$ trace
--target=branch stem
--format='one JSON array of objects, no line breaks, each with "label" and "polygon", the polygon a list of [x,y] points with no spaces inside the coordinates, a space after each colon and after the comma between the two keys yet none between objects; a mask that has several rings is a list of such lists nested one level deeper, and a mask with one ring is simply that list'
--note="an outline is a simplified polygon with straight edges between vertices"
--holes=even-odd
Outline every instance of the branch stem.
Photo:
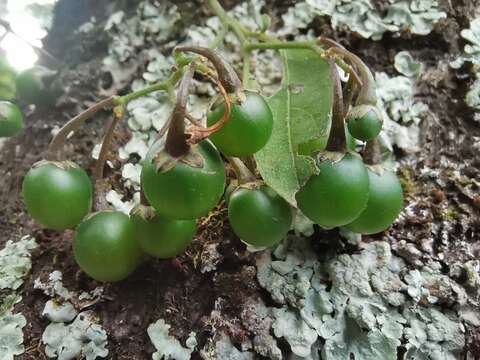
[{"label": "branch stem", "polygon": [[114,106],[115,102],[115,97],[109,97],[95,104],[91,107],[76,116],[66,123],[54,137],[51,142],[47,151],[47,160],[53,160],[58,159],[58,153],[63,145],[64,145],[68,136],[72,131],[76,131],[78,129],[90,118],[98,112],[107,108]]},{"label": "branch stem", "polygon": [[252,172],[248,169],[248,168],[239,158],[233,157],[226,157],[227,160],[232,167],[234,171],[237,178],[239,184],[241,184],[255,181],[256,179]]},{"label": "branch stem", "polygon": [[117,125],[122,119],[124,115],[125,110],[122,106],[114,109],[113,113],[114,113],[113,117],[107,129],[103,139],[98,159],[96,163],[95,168],[93,172],[93,176],[95,180],[101,180],[103,177],[105,163],[107,158],[110,147],[115,131]]}]

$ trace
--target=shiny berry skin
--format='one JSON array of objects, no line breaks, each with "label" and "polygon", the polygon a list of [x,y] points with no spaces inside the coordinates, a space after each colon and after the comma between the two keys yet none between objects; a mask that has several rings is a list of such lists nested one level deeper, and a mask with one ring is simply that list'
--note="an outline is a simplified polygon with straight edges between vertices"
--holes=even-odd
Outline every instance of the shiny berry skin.
[{"label": "shiny berry skin", "polygon": [[[246,98],[242,104],[233,104],[230,118],[226,125],[220,130],[209,137],[219,150],[227,156],[241,157],[254,154],[265,146],[271,135],[273,127],[273,117],[272,112],[268,104],[262,96],[253,92],[245,91]],[[224,113],[224,105],[220,105],[208,114],[208,125],[211,126],[218,122],[222,117]]]},{"label": "shiny berry skin", "polygon": [[224,164],[218,152],[211,142],[207,140],[198,144],[198,151],[204,162],[204,168],[197,168],[181,162],[177,162],[172,169],[165,172],[157,172],[152,160],[153,155],[157,153],[159,144],[153,145],[143,164],[141,176],[142,187],[149,203],[155,208],[159,215],[169,218],[182,220],[195,219],[205,215],[215,207],[223,194],[225,185],[225,173]]},{"label": "shiny berry skin", "polygon": [[366,207],[368,199],[369,184],[367,171],[360,157],[347,152],[341,160],[332,163],[330,160],[323,161],[319,166],[320,171],[318,175],[313,175],[296,195],[297,204],[299,208],[310,220],[327,229],[348,224],[357,218]]},{"label": "shiny berry skin", "polygon": [[142,252],[138,243],[135,239],[136,236],[133,225],[129,217],[121,212],[111,211],[102,211],[92,215],[84,221],[77,227],[73,245],[73,250],[75,259],[80,268],[89,276],[98,281],[107,282],[111,282],[123,280],[134,271],[140,262],[142,257]]},{"label": "shiny berry skin", "polygon": [[193,239],[196,233],[196,220],[174,220],[165,218],[158,215],[146,219],[138,214],[132,214],[132,221],[134,226],[136,239],[144,252],[149,255],[162,259],[172,258],[184,252]]},{"label": "shiny berry skin", "polygon": [[387,229],[395,220],[403,207],[403,191],[399,180],[394,172],[386,170],[378,174],[368,168],[369,184],[369,198],[366,209],[351,223],[345,226],[349,230],[357,233],[366,234],[373,234],[381,232]]},{"label": "shiny berry skin", "polygon": [[350,134],[356,139],[364,141],[372,140],[378,136],[383,126],[383,122],[380,111],[375,106],[369,105],[362,105],[353,108],[347,117],[347,124]]},{"label": "shiny berry skin", "polygon": [[0,101],[0,137],[11,137],[16,135],[22,130],[23,126],[23,116],[19,108],[14,104],[8,101]]},{"label": "shiny berry skin", "polygon": [[276,244],[285,238],[291,227],[292,221],[292,213],[290,205],[282,198],[271,189],[266,186],[257,189],[239,188],[232,193],[229,200],[228,211],[229,220],[234,232],[240,239],[249,244],[258,247],[269,247]]},{"label": "shiny berry skin", "polygon": [[84,170],[73,163],[69,162],[43,162],[35,165],[30,169],[23,180],[22,191],[23,196],[27,210],[32,218],[47,228],[57,230],[62,230],[74,227],[79,224],[91,209],[93,192],[91,182]]}]

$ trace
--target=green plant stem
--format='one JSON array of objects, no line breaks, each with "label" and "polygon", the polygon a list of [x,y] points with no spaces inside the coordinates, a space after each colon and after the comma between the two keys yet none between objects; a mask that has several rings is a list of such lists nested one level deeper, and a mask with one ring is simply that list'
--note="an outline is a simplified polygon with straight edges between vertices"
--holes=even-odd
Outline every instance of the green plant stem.
[{"label": "green plant stem", "polygon": [[316,52],[319,52],[320,48],[316,46],[316,41],[291,41],[287,42],[275,41],[268,41],[270,42],[251,43],[245,44],[245,49],[252,50],[257,49],[261,50],[272,49],[276,50],[287,49],[310,49]]},{"label": "green plant stem", "polygon": [[157,91],[166,91],[170,93],[178,82],[182,77],[184,73],[184,69],[185,68],[181,67],[174,72],[170,77],[170,78],[164,81],[151,85],[139,90],[120,97],[116,97],[114,103],[116,105],[126,105],[130,102],[134,100],[147,95],[150,93]]},{"label": "green plant stem", "polygon": [[242,82],[244,86],[244,88],[248,88],[249,87],[250,79],[250,68],[251,62],[250,64],[251,51],[245,49],[243,52],[243,63],[242,78]]},{"label": "green plant stem", "polygon": [[212,10],[218,17],[224,26],[228,28],[231,28],[238,38],[241,44],[242,49],[247,42],[246,32],[247,32],[240,23],[228,15],[221,5],[218,0],[208,0],[208,4]]},{"label": "green plant stem", "polygon": [[226,157],[227,160],[232,167],[234,171],[237,178],[239,184],[242,184],[255,181],[256,179],[252,172],[251,172],[248,168],[239,158],[233,157]]}]

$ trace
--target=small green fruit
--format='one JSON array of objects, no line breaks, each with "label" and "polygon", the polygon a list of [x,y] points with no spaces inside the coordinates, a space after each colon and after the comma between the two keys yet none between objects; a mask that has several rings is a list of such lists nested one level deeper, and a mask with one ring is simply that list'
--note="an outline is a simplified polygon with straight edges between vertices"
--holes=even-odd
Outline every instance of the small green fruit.
[{"label": "small green fruit", "polygon": [[358,233],[365,234],[373,234],[381,232],[385,230],[393,223],[403,207],[403,191],[399,180],[395,173],[391,171],[384,170],[378,173],[368,169],[369,183],[369,199],[366,207],[359,217],[349,224],[345,226],[348,230]]},{"label": "small green fruit", "polygon": [[372,140],[378,136],[383,126],[383,120],[378,108],[372,105],[359,105],[350,110],[347,116],[347,125],[349,131],[354,138],[364,141]]},{"label": "small green fruit", "polygon": [[14,104],[8,101],[0,101],[0,137],[11,137],[16,135],[22,130],[23,126],[23,116],[19,108]]},{"label": "small green fruit", "polygon": [[[247,91],[245,93],[246,97],[242,104],[233,104],[230,118],[226,125],[217,132],[213,134],[210,138],[220,151],[227,156],[240,157],[254,154],[265,146],[271,135],[273,127],[273,116],[270,108],[268,104],[262,96],[256,93]],[[211,126],[218,122],[223,117],[224,111],[224,105],[222,104],[208,114],[208,125]]]},{"label": "small green fruit", "polygon": [[266,186],[257,189],[239,188],[231,194],[228,207],[228,214],[230,223],[236,235],[248,244],[259,247],[268,247],[276,244],[285,238],[291,226],[292,220],[292,212],[289,204],[271,189]]},{"label": "small green fruit", "polygon": [[97,281],[107,282],[111,282],[123,280],[134,271],[140,262],[142,257],[142,253],[137,241],[135,239],[135,233],[133,225],[129,217],[121,212],[111,211],[102,211],[92,215],[84,221],[77,227],[73,245],[73,250],[76,262],[85,273]]},{"label": "small green fruit", "polygon": [[33,166],[26,175],[23,181],[22,192],[26,207],[28,212],[32,218],[47,228],[57,230],[62,230],[74,227],[79,224],[91,209],[93,192],[91,182],[84,170],[77,165],[71,162],[42,162]]},{"label": "small green fruit", "polygon": [[302,189],[297,193],[296,197],[299,209],[312,221],[325,228],[331,228],[348,224],[357,218],[366,207],[368,199],[369,184],[367,171],[360,157],[350,153],[346,153],[341,160],[334,162],[327,160],[323,161],[319,166],[320,174],[311,176]]},{"label": "small green fruit", "polygon": [[203,169],[181,162],[177,162],[174,167],[165,172],[158,172],[152,159],[161,147],[161,143],[155,143],[150,150],[143,164],[141,178],[142,187],[148,201],[160,215],[168,218],[186,220],[198,218],[205,215],[215,207],[223,194],[226,179],[224,164],[217,150],[210,141],[206,140],[197,145],[198,153],[202,158],[204,163]]},{"label": "small green fruit", "polygon": [[138,207],[132,211],[131,216],[135,231],[136,237],[142,249],[145,253],[157,258],[164,259],[172,258],[184,252],[194,237],[196,232],[196,220],[177,220],[167,219],[155,213],[154,209],[150,207]]}]

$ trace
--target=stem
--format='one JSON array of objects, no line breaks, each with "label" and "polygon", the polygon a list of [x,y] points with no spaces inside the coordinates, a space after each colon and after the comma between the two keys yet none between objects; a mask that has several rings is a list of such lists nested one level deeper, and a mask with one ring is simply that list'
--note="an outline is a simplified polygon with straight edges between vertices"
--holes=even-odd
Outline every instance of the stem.
[{"label": "stem", "polygon": [[245,49],[250,50],[258,49],[262,50],[269,49],[275,49],[279,50],[284,49],[310,49],[316,51],[320,50],[316,45],[316,41],[292,41],[288,42],[272,41],[267,42],[257,43],[249,43],[245,45]]},{"label": "stem", "polygon": [[210,44],[209,48],[212,49],[212,50],[217,48],[223,41],[228,31],[227,26],[226,28],[225,26],[221,28],[219,32],[216,36],[212,43]]},{"label": "stem", "polygon": [[68,136],[70,132],[75,131],[82,126],[85,122],[87,120],[101,110],[113,106],[115,102],[115,97],[109,97],[95,104],[83,112],[76,116],[64,125],[52,140],[47,151],[47,160],[53,160],[58,159],[58,153],[60,149],[65,143]]},{"label": "stem", "polygon": [[242,47],[242,49],[247,42],[246,31],[241,24],[240,24],[234,19],[228,15],[221,5],[218,0],[207,0],[210,7],[215,14],[220,20],[225,27],[231,28],[238,38]]},{"label": "stem", "polygon": [[363,159],[365,164],[372,165],[380,164],[382,160],[380,145],[377,138],[375,138],[375,139],[367,141],[363,154]]},{"label": "stem", "polygon": [[116,126],[122,119],[124,115],[125,109],[121,107],[114,109],[114,115],[107,129],[102,143],[101,148],[99,155],[93,174],[94,179],[99,180],[103,178],[104,168],[106,160],[114,134]]},{"label": "stem", "polygon": [[206,128],[197,126],[193,126],[189,131],[190,135],[188,142],[191,144],[195,144],[207,138],[216,132],[223,128],[230,119],[231,112],[232,108],[231,101],[225,89],[220,81],[215,81],[224,100],[225,108],[224,113],[222,117],[218,122],[211,126]]},{"label": "stem", "polygon": [[371,72],[367,66],[359,57],[352,53],[342,48],[337,47],[333,47],[327,50],[331,53],[337,54],[346,58],[352,63],[356,65],[360,73],[361,80],[363,84],[358,95],[356,103],[357,105],[366,104],[370,104],[376,106],[377,100],[376,94],[375,81],[373,76]]},{"label": "stem", "polygon": [[208,59],[213,65],[218,75],[219,80],[228,93],[237,93],[242,90],[242,84],[235,71],[231,65],[224,59],[219,55],[213,51],[208,48],[201,47],[187,46],[182,47],[178,47],[173,51],[180,52],[192,52],[200,55]]},{"label": "stem", "polygon": [[330,68],[330,74],[333,85],[333,87],[332,121],[331,128],[326,148],[327,151],[339,152],[346,153],[345,117],[345,110],[343,101],[343,97],[341,81],[335,64],[333,60],[329,60]]},{"label": "stem", "polygon": [[240,159],[235,157],[226,157],[227,161],[229,162],[233,169],[236,175],[236,177],[240,185],[241,184],[255,181],[256,179],[254,175]]},{"label": "stem", "polygon": [[353,77],[349,77],[349,78],[346,85],[343,97],[344,99],[344,106],[347,113],[349,110],[358,88],[357,87],[355,81]]},{"label": "stem", "polygon": [[242,81],[244,85],[245,89],[249,87],[250,77],[250,70],[251,62],[250,64],[251,51],[246,49],[243,52],[243,64],[242,77]]},{"label": "stem", "polygon": [[177,101],[170,117],[169,122],[169,126],[165,146],[166,152],[173,157],[179,157],[187,154],[190,148],[189,144],[187,142],[187,137],[185,131],[185,126],[186,106],[189,93],[189,89],[195,70],[195,65],[192,64],[180,83],[177,95]]},{"label": "stem", "polygon": [[129,102],[141,97],[148,95],[150,93],[157,91],[165,91],[169,92],[178,81],[182,78],[184,72],[183,67],[176,70],[170,77],[170,78],[164,81],[151,85],[139,90],[120,97],[116,97],[114,101],[114,105],[127,105]]}]

